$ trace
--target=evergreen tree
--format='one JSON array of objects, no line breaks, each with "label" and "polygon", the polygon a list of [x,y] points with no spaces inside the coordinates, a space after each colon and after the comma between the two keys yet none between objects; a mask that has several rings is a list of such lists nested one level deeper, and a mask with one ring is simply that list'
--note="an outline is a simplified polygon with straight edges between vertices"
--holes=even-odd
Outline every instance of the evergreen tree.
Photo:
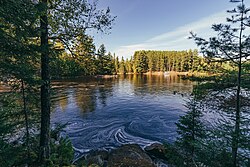
[{"label": "evergreen tree", "polygon": [[114,66],[112,54],[109,52],[110,53],[106,54],[106,49],[103,43],[102,46],[101,44],[98,50],[97,57],[97,62],[98,66],[97,64],[98,72],[100,74],[112,74],[114,68],[115,68]]},{"label": "evergreen tree", "polygon": [[[104,32],[110,29],[114,19],[110,14],[110,10],[97,10],[97,2],[89,3],[86,1],[77,0],[55,1],[40,0],[38,1],[23,0],[17,1],[4,1],[6,0],[0,2],[0,47],[1,65],[0,69],[1,77],[1,81],[17,81],[18,88],[14,90],[18,93],[22,94],[23,109],[26,121],[26,128],[30,127],[27,119],[28,117],[27,112],[29,107],[27,94],[28,88],[37,83],[39,72],[41,71],[41,92],[41,123],[40,146],[40,159],[43,164],[50,155],[50,150],[49,146],[50,142],[50,67],[50,59],[55,50],[54,43],[59,42],[63,45],[62,49],[66,49],[73,54],[75,46],[72,41],[76,41],[80,34],[84,34],[87,29],[95,29]],[[38,69],[40,64],[41,70]],[[27,131],[27,139],[28,137],[28,129]],[[42,60],[39,62],[39,57]]]},{"label": "evergreen tree", "polygon": [[[39,50],[35,37],[37,36],[38,32],[36,28],[36,22],[39,11],[36,5],[32,1],[26,0],[15,1],[9,0],[11,1],[1,1],[0,4],[0,76],[0,82],[11,87],[11,92],[7,93],[1,93],[0,100],[0,148],[0,166],[12,166],[16,164],[24,165],[28,165],[32,162],[31,155],[31,139],[34,135],[29,131],[32,127],[36,128],[37,126],[36,122],[38,122],[36,115],[38,109],[37,102],[38,104],[37,86],[39,82],[38,76],[39,58],[38,52]],[[13,140],[13,142],[23,141],[23,145],[18,144],[15,146],[9,140],[12,135],[18,135],[19,138]],[[23,159],[18,158],[21,155]]]},{"label": "evergreen tree", "polygon": [[154,62],[153,63],[154,59],[153,54],[155,53],[151,52],[147,54],[148,58],[148,70],[150,73],[153,72],[153,68]]},{"label": "evergreen tree", "polygon": [[131,59],[129,60],[130,59],[126,59],[125,64],[125,69],[126,73],[132,74],[130,73],[134,72],[132,70],[132,66]]},{"label": "evergreen tree", "polygon": [[121,62],[119,64],[119,73],[121,74],[125,74],[126,72],[125,62],[123,57],[122,56]]},{"label": "evergreen tree", "polygon": [[[249,52],[250,40],[249,42],[250,35],[245,32],[249,29],[249,9],[245,7],[244,0],[231,0],[231,2],[238,3],[240,4],[234,9],[227,12],[232,14],[231,18],[227,18],[228,24],[217,24],[212,26],[213,30],[218,33],[217,37],[212,37],[208,40],[203,39],[199,37],[192,33],[192,37],[201,48],[202,52],[207,55],[208,58],[220,58],[221,61],[231,61],[236,68],[237,75],[233,74],[230,78],[235,78],[236,82],[235,83],[231,81],[232,84],[224,85],[224,90],[227,90],[229,93],[234,105],[231,109],[232,113],[230,115],[231,122],[233,123],[233,127],[231,127],[231,140],[229,140],[231,144],[232,167],[233,166],[235,167],[240,165],[240,161],[239,148],[240,148],[243,129],[246,125],[244,125],[243,115],[243,106],[242,101],[245,97],[242,91],[243,82],[242,75],[244,60],[249,57]],[[229,89],[233,87],[237,89],[235,90],[236,91]],[[223,125],[226,126],[227,122]]]},{"label": "evergreen tree", "polygon": [[106,55],[105,56],[105,57],[104,61],[105,59],[104,64],[104,70],[105,74],[113,74],[114,73],[114,69],[115,67],[114,66],[112,54],[110,52]]},{"label": "evergreen tree", "polygon": [[143,73],[147,72],[148,68],[147,65],[148,65],[147,63],[147,59],[146,52],[144,51],[136,51],[134,55],[134,72],[137,73]]},{"label": "evergreen tree", "polygon": [[139,73],[154,72],[154,71],[161,72],[168,71],[187,72],[196,71],[203,72],[208,70],[204,68],[203,67],[202,69],[203,65],[204,58],[198,56],[198,51],[196,50],[182,51],[147,51],[144,50],[140,51],[136,51],[133,56],[132,59],[132,68],[134,73]]},{"label": "evergreen tree", "polygon": [[186,106],[188,110],[186,114],[185,115],[180,117],[179,121],[176,123],[177,127],[177,134],[178,132],[179,136],[177,139],[176,143],[179,148],[180,154],[183,158],[183,166],[187,166],[189,167],[193,166],[197,166],[197,164],[195,164],[201,160],[197,160],[201,151],[201,145],[202,141],[205,136],[205,128],[201,120],[203,115],[202,112],[202,107],[198,101],[197,99],[193,98],[188,102]]},{"label": "evergreen tree", "polygon": [[[80,66],[80,70],[81,72],[77,75],[93,75],[97,73],[96,68],[97,68],[96,65],[95,60],[96,62],[95,53],[95,46],[93,42],[93,38],[90,37],[90,36],[83,34],[77,38],[77,43],[74,51],[74,55],[73,57],[79,65]],[[76,76],[76,73],[75,75],[72,76]]]},{"label": "evergreen tree", "polygon": [[104,58],[106,53],[106,49],[104,45],[103,43],[102,46],[101,44],[97,52],[97,62],[98,66],[97,64],[98,72],[100,74],[105,74],[104,67]]},{"label": "evergreen tree", "polygon": [[119,61],[118,57],[115,56],[115,53],[114,55],[114,62],[115,60],[114,64],[115,68],[114,66],[115,70],[115,74],[117,74],[119,71]]},{"label": "evergreen tree", "polygon": [[[40,158],[42,162],[49,157],[49,145],[50,137],[49,133],[50,123],[50,93],[49,52],[48,40],[59,40],[64,44],[65,48],[73,54],[74,47],[77,46],[71,45],[73,40],[74,41],[80,34],[84,34],[87,29],[95,29],[104,32],[110,29],[114,18],[110,14],[110,9],[104,10],[97,10],[97,1],[90,3],[86,1],[77,0],[55,1],[50,1],[44,0],[40,0],[41,10],[40,28],[41,30],[41,69],[42,73],[41,100],[41,136],[40,140],[41,152]],[[50,27],[50,31],[48,31],[48,27]]]}]

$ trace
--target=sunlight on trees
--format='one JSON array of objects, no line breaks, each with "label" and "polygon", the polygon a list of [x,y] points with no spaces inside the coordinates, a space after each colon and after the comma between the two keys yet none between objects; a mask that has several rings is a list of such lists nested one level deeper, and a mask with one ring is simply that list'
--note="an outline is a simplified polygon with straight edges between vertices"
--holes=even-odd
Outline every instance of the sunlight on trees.
[{"label": "sunlight on trees", "polygon": [[[191,32],[190,38],[194,40],[204,55],[200,56],[198,50],[171,51],[140,50],[134,53],[131,57],[126,59],[120,55],[113,54],[107,50],[104,44],[97,47],[93,37],[88,35],[88,30],[93,30],[104,33],[109,33],[112,28],[115,19],[109,8],[103,9],[98,9],[98,0],[91,1],[83,0],[1,0],[0,5],[0,84],[9,86],[7,92],[1,92],[0,103],[0,166],[46,166],[64,166],[71,165],[74,151],[69,138],[58,138],[57,134],[64,126],[51,130],[50,120],[51,100],[51,78],[56,79],[102,75],[131,74],[145,74],[162,73],[170,71],[189,73],[194,77],[189,78],[197,83],[189,100],[186,105],[187,112],[176,123],[179,136],[174,144],[166,144],[167,149],[166,158],[170,164],[178,166],[218,166],[247,167],[250,163],[250,150],[249,115],[250,101],[249,97],[250,81],[250,65],[249,61],[250,55],[250,9],[245,6],[244,0],[230,0],[237,5],[233,10],[228,10],[227,24],[221,24],[211,25],[217,36],[204,39]],[[105,100],[106,96],[105,91],[100,88],[99,90],[103,105],[106,105]],[[78,101],[83,99],[88,103],[93,103],[92,97],[81,97]],[[205,73],[208,75],[201,77],[193,76],[194,73]],[[95,110],[93,104],[90,108],[83,106],[84,111]]]}]

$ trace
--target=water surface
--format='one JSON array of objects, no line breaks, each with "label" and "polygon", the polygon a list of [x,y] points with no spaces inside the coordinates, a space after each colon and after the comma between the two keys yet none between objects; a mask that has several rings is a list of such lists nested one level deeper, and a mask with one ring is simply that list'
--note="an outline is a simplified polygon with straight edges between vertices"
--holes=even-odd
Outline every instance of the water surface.
[{"label": "water surface", "polygon": [[128,143],[137,143],[143,147],[154,142],[173,142],[177,136],[175,123],[178,119],[186,110],[184,106],[185,102],[192,91],[192,83],[186,80],[182,80],[176,76],[161,76],[130,75],[126,76],[120,76],[116,78],[102,79],[97,79],[93,78],[57,81],[53,82],[53,111],[51,120],[52,124],[59,123],[68,123],[64,135],[68,135],[74,146],[77,156],[87,152],[92,149],[107,149],[119,146]]}]

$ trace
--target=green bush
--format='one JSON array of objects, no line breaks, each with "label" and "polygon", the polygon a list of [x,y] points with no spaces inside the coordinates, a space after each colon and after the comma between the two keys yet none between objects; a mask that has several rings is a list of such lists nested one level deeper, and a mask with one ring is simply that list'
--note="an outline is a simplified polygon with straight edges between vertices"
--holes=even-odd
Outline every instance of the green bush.
[{"label": "green bush", "polygon": [[71,165],[73,159],[74,153],[74,152],[71,141],[67,137],[65,138],[60,138],[59,140],[59,144],[56,140],[55,142],[51,144],[51,156],[50,161],[51,161],[53,166],[57,166],[55,165],[62,166],[67,166]]}]

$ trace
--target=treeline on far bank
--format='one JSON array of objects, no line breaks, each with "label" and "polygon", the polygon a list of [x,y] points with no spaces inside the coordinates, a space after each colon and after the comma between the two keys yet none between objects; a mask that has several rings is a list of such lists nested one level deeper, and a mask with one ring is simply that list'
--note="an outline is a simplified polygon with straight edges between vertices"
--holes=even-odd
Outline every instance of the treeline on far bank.
[{"label": "treeline on far bank", "polygon": [[198,55],[198,50],[171,51],[156,51],[152,50],[146,51],[145,50],[137,51],[134,54],[130,59],[124,59],[123,56],[120,60],[114,53],[113,55],[109,52],[107,53],[105,46],[102,44],[95,53],[95,46],[92,39],[88,37],[87,42],[84,46],[79,45],[75,54],[70,54],[66,52],[61,53],[52,59],[51,65],[51,69],[52,77],[56,78],[69,77],[83,76],[92,75],[100,75],[123,74],[139,74],[144,73],[172,71],[181,72],[203,72],[216,73],[220,69],[229,67],[229,65],[225,63],[217,62],[212,62]]},{"label": "treeline on far bank", "polygon": [[129,59],[124,60],[123,57],[118,65],[119,65],[117,73],[136,73],[159,72],[171,71],[182,72],[205,72],[216,73],[221,67],[225,67],[229,68],[227,63],[218,62],[209,60],[202,57],[198,55],[198,51],[196,50],[173,51],[158,51],[150,50],[148,51],[142,50],[140,51],[136,51],[133,56]]}]

